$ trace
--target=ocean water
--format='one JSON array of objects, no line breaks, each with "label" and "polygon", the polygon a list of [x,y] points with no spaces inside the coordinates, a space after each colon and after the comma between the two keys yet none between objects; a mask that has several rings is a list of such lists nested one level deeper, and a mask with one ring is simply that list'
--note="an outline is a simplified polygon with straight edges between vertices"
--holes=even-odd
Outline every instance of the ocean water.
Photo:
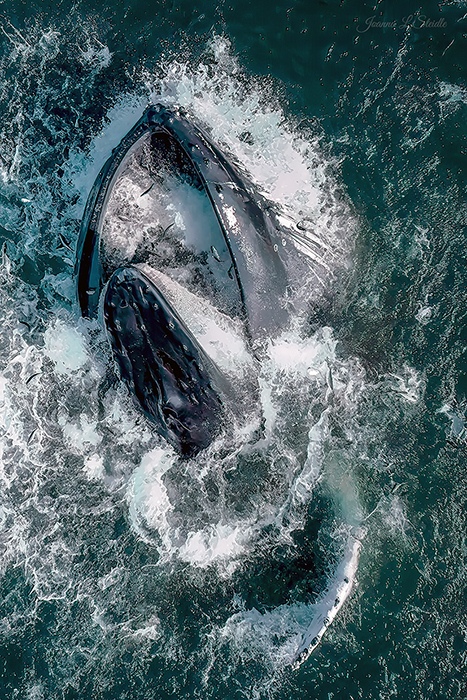
[{"label": "ocean water", "polygon": [[[467,698],[467,564],[466,531],[467,488],[466,231],[465,177],[467,93],[466,66],[467,3],[337,2],[178,2],[73,3],[1,2],[0,6],[0,244],[0,697],[34,700],[209,698],[337,698]],[[183,466],[133,407],[123,386],[108,380],[109,349],[98,327],[79,318],[73,278],[74,253],[86,196],[104,160],[151,100],[185,107],[248,174],[284,220],[297,225],[310,258],[309,309],[286,333],[265,345],[259,376],[265,439],[254,442],[255,421],[232,427],[203,455]],[[312,655],[296,669],[289,664],[350,542],[359,539],[360,552],[353,590]],[[240,373],[250,371],[243,345],[226,341],[224,360]]]}]

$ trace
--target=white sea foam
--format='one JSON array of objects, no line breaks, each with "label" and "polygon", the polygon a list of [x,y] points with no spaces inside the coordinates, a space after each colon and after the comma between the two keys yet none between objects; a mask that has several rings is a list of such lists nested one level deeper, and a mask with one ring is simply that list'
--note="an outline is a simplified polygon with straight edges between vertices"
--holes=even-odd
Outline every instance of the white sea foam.
[{"label": "white sea foam", "polygon": [[424,390],[424,379],[416,369],[407,365],[404,365],[400,374],[393,373],[386,375],[386,381],[389,387],[405,402],[414,404],[419,402]]},{"label": "white sea foam", "polygon": [[465,405],[456,406],[446,403],[437,412],[444,415],[451,421],[450,430],[450,437],[451,437],[457,440],[464,440],[467,435],[467,423],[465,413]]},{"label": "white sea foam", "polygon": [[449,104],[457,107],[461,103],[467,104],[467,91],[465,87],[461,85],[458,85],[443,81],[441,81],[439,85],[439,94],[443,105]]},{"label": "white sea foam", "polygon": [[104,471],[104,467],[102,455],[97,454],[90,455],[86,460],[83,468],[85,472],[89,479],[94,480],[98,480],[103,477]]},{"label": "white sea foam", "polygon": [[163,548],[169,551],[173,549],[169,531],[168,515],[172,508],[166,487],[163,482],[162,477],[173,465],[176,459],[175,455],[160,448],[156,448],[144,455],[139,466],[132,475],[128,494],[130,515],[134,526],[144,539],[148,539],[143,527],[149,528],[158,533],[161,539]]},{"label": "white sea foam", "polygon": [[421,306],[415,316],[416,319],[420,324],[425,325],[430,322],[433,312],[433,308],[429,306]]},{"label": "white sea foam", "polygon": [[71,379],[77,376],[77,371],[83,368],[85,364],[89,361],[89,356],[86,349],[84,337],[75,328],[65,325],[59,319],[52,324],[47,329],[44,335],[45,347],[45,354],[53,361],[56,373],[66,375]]}]

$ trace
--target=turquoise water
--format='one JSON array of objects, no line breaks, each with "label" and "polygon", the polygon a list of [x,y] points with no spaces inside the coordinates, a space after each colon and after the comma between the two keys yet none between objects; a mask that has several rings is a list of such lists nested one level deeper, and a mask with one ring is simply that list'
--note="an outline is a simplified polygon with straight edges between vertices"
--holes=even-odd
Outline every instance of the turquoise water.
[{"label": "turquoise water", "polygon": [[[466,4],[350,3],[181,3],[176,0],[161,4],[137,2],[119,4],[6,2],[1,3],[0,239],[3,247],[0,293],[0,697],[11,698],[360,698],[464,698],[467,654],[466,527],[466,287],[465,282]],[[262,368],[263,407],[271,418],[268,446],[234,455],[222,449],[181,471],[118,387],[105,381],[108,351],[98,331],[78,319],[72,277],[75,244],[86,196],[103,161],[149,101],[156,98],[186,107],[238,161],[277,208],[312,232],[317,241],[308,321],[300,331],[272,344]],[[312,656],[296,671],[287,666],[287,655],[312,617],[313,605],[334,570],[347,533],[358,524],[365,530],[354,591]]]}]

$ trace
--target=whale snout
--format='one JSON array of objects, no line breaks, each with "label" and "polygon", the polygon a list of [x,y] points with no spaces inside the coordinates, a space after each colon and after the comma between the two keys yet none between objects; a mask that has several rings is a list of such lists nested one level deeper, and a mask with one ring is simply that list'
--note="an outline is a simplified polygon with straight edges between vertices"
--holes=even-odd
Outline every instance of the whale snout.
[{"label": "whale snout", "polygon": [[135,399],[149,420],[156,424],[160,433],[168,440],[183,457],[191,457],[207,447],[221,430],[222,402],[210,372],[210,360],[160,291],[139,269],[127,267],[115,271],[108,283],[104,300],[104,318],[115,359],[121,375]]}]

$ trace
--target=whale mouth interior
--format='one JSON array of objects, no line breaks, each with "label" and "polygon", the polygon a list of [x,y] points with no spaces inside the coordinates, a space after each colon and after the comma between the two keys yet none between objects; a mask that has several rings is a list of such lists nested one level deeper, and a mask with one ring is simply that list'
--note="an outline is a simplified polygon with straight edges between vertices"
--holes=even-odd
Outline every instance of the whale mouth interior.
[{"label": "whale mouth interior", "polygon": [[100,244],[104,278],[109,278],[112,271],[122,265],[143,263],[163,272],[190,291],[210,301],[221,311],[230,315],[242,316],[241,294],[233,271],[233,263],[230,252],[206,191],[191,159],[180,143],[165,131],[156,131],[143,135],[126,154],[117,172],[109,192],[101,221]]}]

